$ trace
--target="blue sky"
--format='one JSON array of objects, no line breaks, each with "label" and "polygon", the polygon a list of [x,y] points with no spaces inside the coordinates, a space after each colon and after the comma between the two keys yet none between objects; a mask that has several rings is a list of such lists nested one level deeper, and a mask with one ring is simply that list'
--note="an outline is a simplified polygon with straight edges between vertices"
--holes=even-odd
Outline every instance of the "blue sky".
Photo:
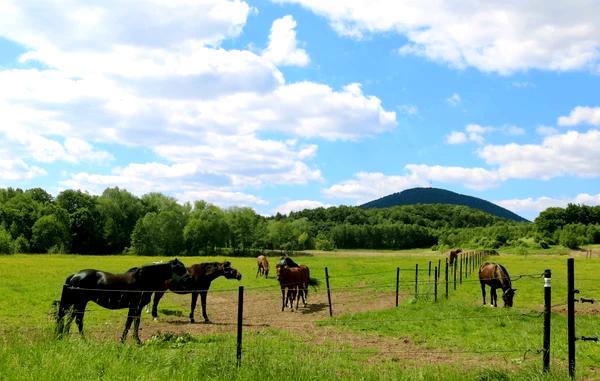
[{"label": "blue sky", "polygon": [[491,200],[531,220],[544,208],[575,203],[600,205],[600,7],[588,1],[521,2],[501,4],[466,1],[333,1],[289,0],[117,1],[87,2],[67,1],[3,1],[0,11],[0,187],[42,187],[54,195],[65,189],[79,189],[98,195],[107,187],[121,186],[137,195],[158,191],[184,202],[202,199],[223,207],[248,206],[265,215],[316,206],[355,205],[415,186],[434,186]]}]

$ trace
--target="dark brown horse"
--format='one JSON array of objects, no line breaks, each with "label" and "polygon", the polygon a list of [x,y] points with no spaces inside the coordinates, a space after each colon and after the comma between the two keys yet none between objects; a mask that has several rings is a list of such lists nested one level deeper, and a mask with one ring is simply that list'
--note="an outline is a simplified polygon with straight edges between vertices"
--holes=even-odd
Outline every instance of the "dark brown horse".
[{"label": "dark brown horse", "polygon": [[268,278],[269,267],[269,263],[267,257],[264,255],[259,255],[257,258],[257,268],[258,266],[256,277],[265,275],[263,277]]},{"label": "dark brown horse", "polygon": [[189,277],[186,267],[179,260],[175,259],[168,262],[148,265],[131,269],[125,273],[115,274],[103,271],[91,269],[82,270],[68,277],[63,286],[60,303],[58,308],[56,333],[60,337],[69,331],[70,324],[74,317],[80,333],[83,334],[83,321],[87,303],[92,301],[103,307],[110,309],[129,309],[124,331],[120,340],[124,342],[133,321],[134,325],[133,337],[139,343],[139,329],[141,312],[144,306],[150,302],[152,293],[158,290],[166,290],[168,284],[177,284],[187,282]]},{"label": "dark brown horse", "polygon": [[463,250],[459,248],[457,249],[451,250],[449,254],[449,265],[453,265],[455,260],[462,251]]},{"label": "dark brown horse", "polygon": [[[234,279],[241,280],[242,275],[239,271],[231,267],[229,260],[224,262],[210,262],[191,265],[187,269],[190,275],[189,281],[184,284],[180,282],[178,283],[168,284],[169,290],[179,294],[192,294],[191,305],[191,310],[189,316],[191,324],[195,322],[194,315],[195,308],[197,303],[198,295],[200,295],[201,299],[202,314],[205,322],[210,322],[206,312],[206,304],[207,294],[212,281],[218,277],[223,276],[228,279]],[[152,315],[156,320],[158,317],[157,306],[165,291],[155,293],[152,309]]]},{"label": "dark brown horse", "polygon": [[497,298],[496,289],[501,288],[503,291],[502,299],[503,297],[505,307],[513,307],[513,300],[516,289],[512,288],[510,277],[505,267],[499,264],[493,263],[485,263],[480,267],[479,276],[483,299],[483,305],[486,305],[485,295],[486,297],[485,288],[487,284],[491,289],[490,293],[491,305],[497,308]]}]

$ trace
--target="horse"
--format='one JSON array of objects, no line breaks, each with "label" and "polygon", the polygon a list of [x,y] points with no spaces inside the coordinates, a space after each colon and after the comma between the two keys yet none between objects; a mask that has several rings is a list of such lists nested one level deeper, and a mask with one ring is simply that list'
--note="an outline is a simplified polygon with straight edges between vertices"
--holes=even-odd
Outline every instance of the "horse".
[{"label": "horse", "polygon": [[278,263],[276,266],[277,274],[277,278],[280,284],[282,295],[282,310],[283,312],[289,301],[291,310],[293,311],[293,302],[296,298],[296,309],[298,309],[300,297],[302,298],[304,306],[307,306],[308,290],[308,285],[315,287],[319,284],[318,280],[310,277],[310,271],[307,265],[299,265],[296,267],[289,267]]},{"label": "horse", "polygon": [[[187,268],[190,275],[189,281],[185,283],[168,284],[168,289],[178,294],[192,294],[191,305],[191,309],[189,317],[191,323],[195,323],[194,314],[199,294],[201,298],[202,315],[206,324],[210,322],[206,312],[206,304],[207,294],[212,281],[218,277],[223,276],[227,279],[234,279],[241,280],[242,275],[239,271],[231,267],[229,260],[224,262],[210,262],[194,264]],[[154,298],[152,308],[152,316],[156,321],[158,318],[158,304],[165,291],[154,292]]]},{"label": "horse", "polygon": [[266,256],[264,255],[259,255],[257,258],[257,268],[258,266],[256,277],[265,275],[263,277],[268,278],[269,267],[269,263]]},{"label": "horse", "polygon": [[505,307],[513,307],[513,300],[516,289],[512,288],[510,277],[505,267],[500,264],[486,262],[479,268],[479,276],[483,299],[483,305],[486,305],[485,296],[485,285],[489,285],[491,289],[490,293],[491,305],[497,308],[497,300],[496,289],[500,287],[503,291],[502,299],[503,298]]},{"label": "horse", "polygon": [[[184,264],[175,258],[168,262],[148,265],[131,269],[124,273],[115,274],[99,270],[91,269],[82,270],[67,277],[64,283],[58,309],[56,332],[59,338],[69,331],[71,323],[74,317],[80,333],[83,336],[83,321],[87,303],[92,301],[105,308],[112,309],[129,309],[124,331],[121,337],[121,342],[125,341],[132,322],[134,323],[133,337],[137,343],[141,343],[139,336],[140,315],[144,306],[150,302],[152,293],[158,290],[166,290],[168,284],[184,283],[188,281],[189,275]],[[67,315],[67,323],[63,320]]]},{"label": "horse", "polygon": [[454,262],[458,256],[458,254],[462,252],[462,249],[458,248],[459,249],[452,250],[450,251],[449,256],[449,265],[453,265],[454,263]]},{"label": "horse", "polygon": [[[304,305],[306,305],[307,291],[305,296],[304,290],[302,288],[298,289],[297,287],[287,287],[287,293],[285,299],[285,306],[287,307],[289,301],[290,306],[293,310],[293,301],[296,297],[298,291],[300,296],[301,296],[303,300]],[[280,266],[286,266],[290,268],[296,268],[300,266],[291,258],[286,254],[280,258],[279,263]]]}]

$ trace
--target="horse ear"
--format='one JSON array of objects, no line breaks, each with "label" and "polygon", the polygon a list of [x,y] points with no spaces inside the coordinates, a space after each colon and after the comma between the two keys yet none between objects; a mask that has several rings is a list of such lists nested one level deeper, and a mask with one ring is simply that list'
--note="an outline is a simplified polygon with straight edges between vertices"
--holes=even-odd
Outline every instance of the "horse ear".
[{"label": "horse ear", "polygon": [[517,289],[512,289],[514,293],[515,291],[516,293]]},{"label": "horse ear", "polygon": [[231,262],[230,261],[226,261],[223,263],[225,267],[229,267],[231,266]]}]

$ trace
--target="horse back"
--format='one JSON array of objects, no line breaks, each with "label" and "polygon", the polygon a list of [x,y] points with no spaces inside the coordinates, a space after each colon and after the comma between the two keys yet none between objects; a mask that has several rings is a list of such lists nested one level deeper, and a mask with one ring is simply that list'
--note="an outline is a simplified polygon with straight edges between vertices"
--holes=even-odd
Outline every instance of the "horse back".
[{"label": "horse back", "polygon": [[286,268],[288,267],[284,267],[280,273],[279,281],[282,286],[287,286],[302,285],[308,281],[309,276],[309,272],[308,267],[302,265],[298,267]]},{"label": "horse back", "polygon": [[510,286],[510,279],[507,271],[502,265],[494,263],[488,263],[486,262],[480,267],[479,274],[480,283],[489,285],[498,288],[502,288],[507,281]]}]

